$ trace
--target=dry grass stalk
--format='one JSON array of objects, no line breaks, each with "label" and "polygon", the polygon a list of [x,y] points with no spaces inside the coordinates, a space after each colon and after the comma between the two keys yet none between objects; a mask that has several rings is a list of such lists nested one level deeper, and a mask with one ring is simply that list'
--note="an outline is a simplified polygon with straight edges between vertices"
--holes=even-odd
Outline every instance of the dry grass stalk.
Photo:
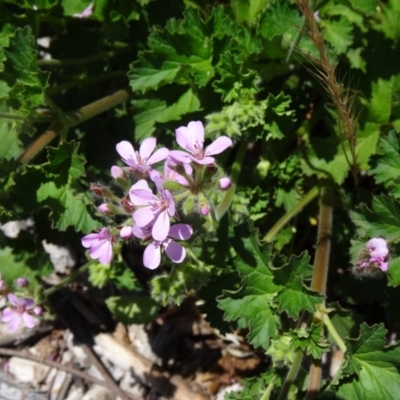
[{"label": "dry grass stalk", "polygon": [[307,56],[318,69],[314,74],[322,83],[338,113],[339,128],[348,141],[351,155],[351,161],[348,156],[342,140],[341,142],[346,160],[351,168],[355,181],[358,182],[358,177],[359,169],[357,161],[356,148],[357,140],[356,131],[357,123],[353,109],[354,99],[345,88],[343,84],[338,81],[336,74],[336,64],[330,60],[323,36],[318,26],[310,0],[296,0],[297,5],[304,16],[307,28],[305,33],[315,45],[319,53],[319,58],[309,55]]}]

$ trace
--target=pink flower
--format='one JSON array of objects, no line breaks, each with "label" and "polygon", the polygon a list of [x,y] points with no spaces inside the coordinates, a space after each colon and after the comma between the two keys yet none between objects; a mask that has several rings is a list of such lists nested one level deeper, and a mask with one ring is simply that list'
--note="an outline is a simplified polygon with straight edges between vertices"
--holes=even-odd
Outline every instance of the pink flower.
[{"label": "pink flower", "polygon": [[152,154],[156,146],[156,138],[146,138],[142,143],[140,147],[139,152],[135,151],[131,143],[127,141],[123,141],[117,144],[116,148],[123,161],[134,170],[139,172],[143,174],[147,174],[151,169],[151,165],[160,161],[165,160],[168,156],[169,150],[165,148],[161,148],[155,151],[153,155]]},{"label": "pink flower", "polygon": [[89,252],[89,256],[93,259],[98,259],[103,264],[109,264],[111,260],[112,256],[112,246],[114,242],[114,238],[111,232],[107,228],[103,228],[97,233],[88,234],[81,239],[82,245],[86,248],[90,248]]},{"label": "pink flower", "polygon": [[367,243],[367,247],[369,251],[370,256],[373,257],[377,257],[384,258],[388,255],[389,251],[387,246],[387,242],[382,238],[371,238]]},{"label": "pink flower", "polygon": [[165,240],[168,234],[170,226],[170,217],[175,216],[175,203],[173,197],[169,191],[162,188],[162,181],[158,179],[154,179],[159,193],[159,197],[153,194],[146,181],[142,179],[135,183],[131,188],[129,194],[132,203],[143,207],[137,209],[133,214],[133,218],[139,227],[144,227],[154,221],[154,224],[152,228],[152,235],[155,240]]},{"label": "pink flower", "polygon": [[182,163],[188,163],[193,162],[204,165],[210,165],[214,164],[215,160],[211,155],[219,154],[233,144],[230,138],[226,136],[221,136],[204,149],[204,128],[202,122],[198,121],[191,121],[187,127],[181,126],[176,131],[176,140],[180,147],[181,147],[191,154],[178,150],[170,151],[170,157]]},{"label": "pink flower", "polygon": [[[181,263],[186,256],[186,249],[172,239],[181,240],[186,240],[190,238],[193,232],[192,226],[185,224],[177,224],[170,227],[166,238],[161,241],[153,240],[146,248],[143,255],[143,262],[144,266],[150,269],[156,269],[160,264],[162,251],[164,250],[168,257],[175,263]],[[151,236],[153,227],[150,224],[145,227],[140,227],[136,225],[133,228],[134,235],[140,238],[146,239]]]},{"label": "pink flower", "polygon": [[9,293],[7,297],[9,301],[13,307],[7,307],[3,310],[1,319],[3,323],[7,323],[10,330],[17,330],[20,325],[21,321],[29,328],[35,327],[36,323],[35,319],[28,312],[33,309],[35,305],[34,300],[27,298],[18,298],[14,293]]}]

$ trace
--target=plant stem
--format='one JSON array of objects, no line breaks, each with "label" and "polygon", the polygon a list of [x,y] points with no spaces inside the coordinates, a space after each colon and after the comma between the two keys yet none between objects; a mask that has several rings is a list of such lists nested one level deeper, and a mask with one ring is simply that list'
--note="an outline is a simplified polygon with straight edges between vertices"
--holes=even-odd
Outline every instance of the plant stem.
[{"label": "plant stem", "polygon": [[318,229],[317,244],[314,262],[314,268],[311,289],[322,295],[326,294],[327,273],[328,273],[329,260],[331,241],[332,223],[333,217],[332,196],[332,192],[331,188],[327,186],[321,189],[320,203],[319,222]]},{"label": "plant stem", "polygon": [[48,88],[46,91],[46,95],[52,95],[61,92],[65,90],[90,84],[98,82],[105,80],[108,80],[113,78],[126,77],[126,73],[121,71],[116,71],[111,73],[102,75],[89,77],[82,79],[78,79],[63,83],[57,86]]},{"label": "plant stem", "polygon": [[60,282],[60,283],[45,290],[44,289],[43,295],[46,297],[55,292],[66,285],[74,280],[80,275],[89,269],[90,266],[96,263],[96,260],[92,260],[85,264],[77,270],[72,273],[67,277]]},{"label": "plant stem", "polygon": [[64,129],[77,125],[118,105],[129,99],[130,93],[128,89],[123,89],[83,107],[75,111],[69,112],[65,114],[66,119],[69,121],[67,126],[59,121],[54,123],[16,159],[23,165],[28,162],[36,155],[49,143]]},{"label": "plant stem", "polygon": [[[326,289],[329,261],[333,215],[332,196],[332,187],[326,186],[321,189],[319,219],[316,254],[315,255],[313,276],[311,285],[311,289],[322,295],[326,295]],[[320,360],[314,359],[310,368],[308,390],[306,400],[310,400],[317,396],[320,390],[321,375],[322,369]],[[318,316],[320,316],[321,312],[318,312]]]},{"label": "plant stem", "polygon": [[324,313],[322,321],[328,330],[334,340],[339,348],[344,354],[347,350],[347,348],[342,338],[337,331],[332,322],[328,314]]},{"label": "plant stem", "polygon": [[293,383],[295,379],[299,369],[300,368],[303,355],[302,351],[298,349],[295,354],[294,356],[293,363],[289,371],[281,390],[279,395],[278,400],[286,400],[292,383]]},{"label": "plant stem", "polygon": [[313,187],[293,208],[280,218],[265,236],[261,241],[268,242],[273,241],[276,236],[279,232],[289,221],[291,219],[297,214],[309,203],[315,198],[316,198],[319,192],[318,186]]},{"label": "plant stem", "polygon": [[267,387],[265,391],[260,399],[261,400],[269,400],[272,392],[275,385],[275,382],[273,381],[271,381]]}]

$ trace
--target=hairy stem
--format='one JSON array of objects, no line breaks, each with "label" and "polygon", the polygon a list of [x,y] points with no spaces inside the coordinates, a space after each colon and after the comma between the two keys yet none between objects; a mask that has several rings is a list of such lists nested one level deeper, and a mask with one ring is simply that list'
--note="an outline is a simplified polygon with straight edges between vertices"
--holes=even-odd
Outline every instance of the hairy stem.
[{"label": "hairy stem", "polygon": [[[332,196],[332,188],[326,186],[321,190],[320,205],[319,219],[316,254],[315,255],[313,277],[311,285],[311,289],[322,295],[326,295],[326,289],[329,261],[333,215]],[[313,359],[310,369],[308,390],[306,399],[310,400],[317,396],[320,389],[322,368],[321,367],[321,360]],[[318,312],[316,313],[320,317],[322,313]]]},{"label": "hairy stem", "polygon": [[332,197],[332,189],[329,187],[325,187],[321,190],[320,203],[319,220],[316,251],[315,255],[313,276],[311,285],[311,289],[322,295],[326,295],[327,272],[328,274],[329,259],[331,243],[331,238],[333,214]]},{"label": "hairy stem", "polygon": [[299,348],[294,355],[293,363],[289,371],[281,390],[279,395],[278,400],[286,400],[291,386],[295,379],[299,370],[303,356],[303,353]]},{"label": "hairy stem", "polygon": [[58,284],[47,289],[43,291],[43,295],[46,296],[46,297],[55,292],[66,285],[74,280],[80,275],[89,269],[91,265],[95,264],[98,261],[94,260],[90,260],[90,261],[82,266],[77,270],[72,273]]},{"label": "hairy stem", "polygon": [[329,314],[324,313],[323,318],[322,320],[328,331],[331,335],[337,345],[344,354],[347,350],[347,348],[342,338],[337,331],[328,315]]},{"label": "hairy stem", "polygon": [[261,241],[268,242],[273,241],[276,236],[283,227],[308,204],[315,198],[316,198],[319,192],[319,188],[316,186],[308,192],[293,208],[280,218],[264,237]]},{"label": "hairy stem", "polygon": [[275,382],[273,381],[271,381],[264,392],[260,400],[270,400],[270,397],[272,393],[273,389],[275,385]]},{"label": "hairy stem", "polygon": [[[130,93],[128,89],[123,89],[83,107],[75,111],[65,113],[65,118],[62,123],[61,121],[53,123],[46,131],[21,154],[17,159],[22,165],[28,162],[36,155],[62,131],[71,127],[77,125],[102,113],[120,104],[129,99]],[[67,127],[64,120],[68,120]]]}]

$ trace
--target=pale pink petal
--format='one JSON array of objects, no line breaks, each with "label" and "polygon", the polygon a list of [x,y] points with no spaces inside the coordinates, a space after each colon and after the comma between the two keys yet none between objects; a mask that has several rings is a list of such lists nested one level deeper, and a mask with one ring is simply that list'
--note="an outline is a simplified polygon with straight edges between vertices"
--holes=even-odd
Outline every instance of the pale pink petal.
[{"label": "pale pink petal", "polygon": [[27,313],[23,313],[22,316],[24,322],[27,328],[32,328],[36,325],[36,321],[32,316]]},{"label": "pale pink petal", "polygon": [[133,160],[136,164],[138,161],[134,149],[131,143],[127,141],[122,141],[116,145],[116,149],[119,154],[125,162],[128,160]]},{"label": "pale pink petal", "polygon": [[[201,121],[190,121],[186,129],[181,130],[181,129],[186,127],[177,128],[176,133],[176,139],[178,143],[182,148],[187,149],[194,149],[197,144],[202,150],[204,141],[204,127]],[[179,142],[178,139],[178,130],[180,130],[180,135],[185,143],[191,147],[182,146]]]},{"label": "pale pink petal", "polygon": [[99,259],[100,263],[108,265],[111,261],[112,255],[112,245],[111,243],[107,241],[104,245],[103,243],[102,251],[99,257]]},{"label": "pale pink petal", "polygon": [[193,230],[191,226],[187,224],[176,224],[172,226],[171,225],[168,235],[168,237],[179,240],[185,240],[189,239],[192,235],[193,234]]},{"label": "pale pink petal", "polygon": [[144,139],[140,147],[140,148],[139,152],[142,163],[145,163],[150,156],[151,154],[154,150],[156,146],[156,139],[154,138],[147,138],[145,139]]},{"label": "pale pink petal", "polygon": [[174,216],[176,211],[175,202],[174,198],[171,193],[170,191],[166,190],[164,192],[164,197],[168,202],[168,213],[170,216]]},{"label": "pale pink petal", "polygon": [[168,157],[169,151],[167,148],[160,148],[147,160],[147,164],[150,165],[161,161],[164,160]]},{"label": "pale pink petal", "polygon": [[10,330],[14,331],[18,329],[20,325],[21,321],[21,315],[17,313],[15,313],[13,318],[8,322],[8,326]]},{"label": "pale pink petal", "polygon": [[152,211],[149,206],[137,209],[133,214],[133,217],[136,223],[139,227],[143,227],[149,224],[154,218],[156,214],[156,212]]},{"label": "pale pink petal", "polygon": [[151,233],[152,225],[147,225],[143,227],[141,227],[136,224],[132,227],[132,229],[133,235],[138,238],[143,239],[149,238],[151,237]]},{"label": "pale pink petal", "polygon": [[170,227],[170,221],[168,213],[165,211],[159,214],[155,221],[154,225],[152,229],[152,235],[154,239],[158,241],[162,241],[166,239],[167,238]]},{"label": "pale pink petal", "polygon": [[146,180],[142,179],[138,181],[130,188],[130,191],[137,190],[146,190],[152,192]]},{"label": "pale pink petal", "polygon": [[211,165],[215,163],[215,159],[212,157],[205,157],[202,159],[198,159],[194,157],[193,156],[192,160],[197,163],[203,165]]},{"label": "pale pink petal", "polygon": [[19,314],[17,312],[12,309],[8,307],[7,307],[2,311],[1,316],[1,321],[5,323],[6,323],[10,322],[13,317],[14,319],[15,314]]},{"label": "pale pink petal", "polygon": [[186,256],[186,251],[184,247],[172,240],[169,240],[164,246],[166,254],[171,260],[172,261],[176,263],[181,263],[184,259]]},{"label": "pale pink petal", "polygon": [[28,310],[32,309],[35,305],[35,303],[33,299],[27,298],[24,298],[20,299],[20,306],[27,310]]},{"label": "pale pink petal", "polygon": [[386,272],[388,268],[388,263],[384,262],[381,262],[379,265],[380,269],[384,272]]},{"label": "pale pink petal", "polygon": [[7,297],[9,301],[13,306],[18,307],[20,304],[20,300],[15,294],[11,293],[10,292],[7,296]]},{"label": "pale pink petal", "polygon": [[214,154],[219,154],[229,147],[232,146],[232,141],[229,137],[225,136],[218,137],[215,141],[205,148],[205,156],[216,155]]},{"label": "pale pink petal", "polygon": [[81,239],[81,244],[82,242],[83,247],[88,248],[92,247],[99,239],[99,234],[97,233],[93,233],[85,236]]},{"label": "pale pink petal", "polygon": [[173,160],[169,163],[173,166],[177,164],[177,163],[181,163],[185,164],[186,163],[190,163],[192,160],[189,154],[179,150],[172,150],[169,152],[169,156],[168,160]]},{"label": "pale pink petal", "polygon": [[147,205],[150,203],[158,200],[158,198],[150,191],[138,189],[136,190],[132,190],[129,192],[129,196],[131,201],[135,206],[139,205]]},{"label": "pale pink petal", "polygon": [[161,257],[161,249],[159,243],[152,241],[146,248],[143,255],[143,262],[144,266],[150,269],[154,269],[158,267],[160,265]]}]

